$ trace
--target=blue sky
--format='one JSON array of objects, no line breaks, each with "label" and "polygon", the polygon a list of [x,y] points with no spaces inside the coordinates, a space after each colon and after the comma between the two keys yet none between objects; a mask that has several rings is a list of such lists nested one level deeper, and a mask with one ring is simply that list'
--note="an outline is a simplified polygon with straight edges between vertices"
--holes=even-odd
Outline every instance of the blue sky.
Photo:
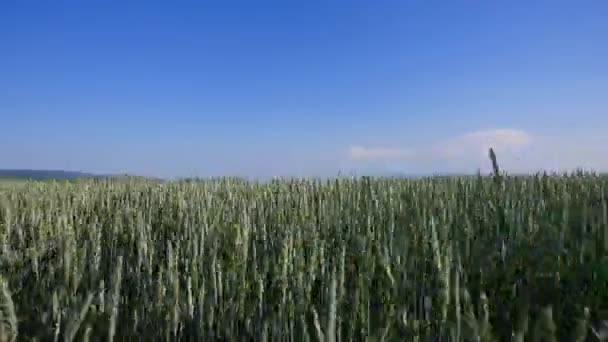
[{"label": "blue sky", "polygon": [[262,176],[331,176],[341,172],[470,172],[488,167],[485,148],[494,146],[506,169],[516,171],[581,167],[608,169],[608,2],[602,1],[256,1],[70,1],[0,1],[0,168],[66,169],[108,173],[125,172],[164,177],[225,175]]}]

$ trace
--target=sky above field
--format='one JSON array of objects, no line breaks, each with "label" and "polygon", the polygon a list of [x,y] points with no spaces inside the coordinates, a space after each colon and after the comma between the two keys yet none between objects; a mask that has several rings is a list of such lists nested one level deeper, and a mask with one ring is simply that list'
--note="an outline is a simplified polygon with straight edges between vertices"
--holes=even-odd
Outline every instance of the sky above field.
[{"label": "sky above field", "polygon": [[332,176],[341,173],[399,173],[414,174],[487,171],[490,166],[486,150],[493,146],[503,167],[510,172],[579,168],[608,169],[608,1],[312,1],[283,0],[279,1],[9,1],[0,1],[0,168],[62,169],[106,173],[130,173],[163,177],[237,175],[253,177],[282,176]]}]

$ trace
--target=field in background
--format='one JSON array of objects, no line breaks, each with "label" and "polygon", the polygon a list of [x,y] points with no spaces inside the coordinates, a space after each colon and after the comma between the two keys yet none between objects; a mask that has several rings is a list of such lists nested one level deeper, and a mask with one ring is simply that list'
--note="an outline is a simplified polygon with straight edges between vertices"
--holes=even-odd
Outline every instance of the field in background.
[{"label": "field in background", "polygon": [[0,186],[10,186],[14,184],[25,183],[28,181],[26,180],[21,179],[5,178],[0,178]]},{"label": "field in background", "polygon": [[362,178],[326,181],[298,180],[254,184],[233,179],[198,182],[159,183],[133,179],[127,181],[105,180],[11,183],[0,185],[0,303],[0,340],[16,336],[17,340],[82,340],[114,337],[117,341],[131,338],[201,340],[242,338],[341,341],[362,340],[385,341],[437,338],[444,340],[482,339],[511,339],[554,336],[571,340],[595,333],[608,315],[608,213],[607,208],[608,178],[583,174],[568,176],[507,177],[503,176],[397,180]]}]

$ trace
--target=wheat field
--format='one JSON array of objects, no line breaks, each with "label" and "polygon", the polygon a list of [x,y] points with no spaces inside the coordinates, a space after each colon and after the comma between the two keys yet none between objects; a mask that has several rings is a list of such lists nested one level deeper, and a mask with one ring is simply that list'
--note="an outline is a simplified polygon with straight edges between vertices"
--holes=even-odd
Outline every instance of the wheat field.
[{"label": "wheat field", "polygon": [[0,341],[180,340],[339,341],[579,341],[604,339],[608,305],[608,178],[592,174],[509,176],[496,170],[493,176],[429,178],[415,180],[371,178],[320,180],[275,180],[264,184],[229,178],[204,181],[148,182],[140,179],[63,182],[29,182],[25,185],[6,185],[0,189]]}]

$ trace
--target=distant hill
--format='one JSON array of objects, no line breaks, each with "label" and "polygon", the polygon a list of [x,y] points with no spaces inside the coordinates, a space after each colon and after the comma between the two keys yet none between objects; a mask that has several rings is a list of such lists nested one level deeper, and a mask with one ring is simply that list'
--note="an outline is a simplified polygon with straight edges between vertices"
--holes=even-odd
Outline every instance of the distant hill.
[{"label": "distant hill", "polygon": [[141,180],[145,180],[162,181],[162,179],[126,174],[97,174],[74,171],[58,170],[42,170],[20,169],[0,169],[0,182],[2,179],[21,180],[37,180],[41,181],[50,180],[66,180],[89,179],[101,179],[124,180],[134,179]]},{"label": "distant hill", "polygon": [[73,180],[83,178],[91,178],[104,177],[98,175],[87,173],[73,171],[57,170],[39,170],[17,169],[3,169],[5,170],[0,169],[0,179],[4,178],[13,179],[20,179],[43,180]]}]

